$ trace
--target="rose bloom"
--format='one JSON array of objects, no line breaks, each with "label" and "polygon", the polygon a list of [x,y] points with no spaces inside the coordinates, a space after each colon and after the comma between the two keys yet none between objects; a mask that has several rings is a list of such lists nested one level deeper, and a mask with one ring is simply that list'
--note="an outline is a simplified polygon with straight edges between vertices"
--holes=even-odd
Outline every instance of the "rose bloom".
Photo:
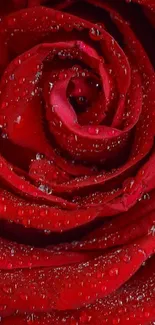
[{"label": "rose bloom", "polygon": [[0,8],[0,159],[0,318],[3,325],[155,325],[155,147],[154,143],[155,129],[155,77],[154,73],[155,59],[155,0],[60,0],[1,0]]}]

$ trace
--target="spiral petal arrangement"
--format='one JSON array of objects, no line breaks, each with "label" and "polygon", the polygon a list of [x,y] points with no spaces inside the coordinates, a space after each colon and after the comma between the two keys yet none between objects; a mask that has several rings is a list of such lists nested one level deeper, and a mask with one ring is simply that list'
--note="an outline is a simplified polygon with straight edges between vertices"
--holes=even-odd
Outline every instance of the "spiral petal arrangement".
[{"label": "spiral petal arrangement", "polygon": [[[152,325],[155,319],[155,293],[154,289],[155,273],[154,261],[155,243],[155,151],[154,143],[155,129],[155,82],[153,49],[149,39],[154,36],[155,16],[155,7],[154,0],[116,1],[93,0],[71,1],[21,1],[13,0],[0,7],[1,22],[0,27],[0,129],[1,133],[0,144],[0,225],[0,313],[2,325],[36,325],[51,324],[82,325],[113,324]],[[135,20],[137,11],[148,32],[148,39],[140,33]]]}]

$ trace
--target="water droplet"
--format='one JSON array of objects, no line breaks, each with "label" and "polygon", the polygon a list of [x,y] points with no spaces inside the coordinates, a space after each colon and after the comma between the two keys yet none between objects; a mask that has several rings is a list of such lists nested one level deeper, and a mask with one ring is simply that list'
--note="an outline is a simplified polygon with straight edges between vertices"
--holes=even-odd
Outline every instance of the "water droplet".
[{"label": "water droplet", "polygon": [[50,82],[49,82],[50,91],[53,87],[54,85],[54,83]]},{"label": "water droplet", "polygon": [[1,107],[2,109],[6,109],[8,106],[8,102],[4,102],[6,101],[2,102]]},{"label": "water droplet", "polygon": [[7,266],[8,269],[12,269],[13,266],[12,263],[8,263]]},{"label": "water droplet", "polygon": [[25,78],[23,76],[22,78],[19,78],[18,82],[20,83],[18,84],[23,84],[25,82]]},{"label": "water droplet", "polygon": [[23,293],[20,295],[20,298],[25,301],[29,300],[28,299],[28,295],[27,295]]},{"label": "water droplet", "polygon": [[91,39],[96,40],[94,41],[100,40],[101,36],[101,33],[99,29],[92,27],[89,32],[89,34],[91,38]]},{"label": "water droplet", "polygon": [[16,18],[12,17],[9,17],[7,20],[8,25],[12,27],[15,23],[16,22]]},{"label": "water droplet", "polygon": [[84,27],[82,24],[78,23],[74,23],[74,27],[79,31],[82,31]]},{"label": "water droplet", "polygon": [[39,190],[48,194],[51,194],[52,193],[52,189],[47,186],[47,185],[42,184],[38,187],[39,189]]},{"label": "water droplet", "polygon": [[92,126],[93,127],[89,127],[88,129],[88,133],[92,135],[98,135],[100,131],[100,129]]},{"label": "water droplet", "polygon": [[102,292],[106,292],[107,288],[105,285],[101,285],[103,286],[101,288]]},{"label": "water droplet", "polygon": [[19,126],[17,127],[21,126],[22,117],[21,116],[17,116],[17,117],[14,122],[15,122],[16,126]]},{"label": "water droplet", "polygon": [[18,212],[18,216],[23,216],[24,214],[24,210],[19,209]]},{"label": "water droplet", "polygon": [[116,325],[120,323],[120,318],[116,318],[115,320],[114,318],[112,324],[115,325]]},{"label": "water droplet", "polygon": [[3,292],[8,294],[12,292],[12,288],[7,286],[5,286],[2,288]]},{"label": "water droplet", "polygon": [[80,316],[80,323],[83,324],[88,324],[91,320],[92,317],[87,314],[87,313],[83,311]]},{"label": "water droplet", "polygon": [[144,200],[149,200],[150,198],[150,197],[149,193],[145,193],[142,198]]},{"label": "water droplet", "polygon": [[64,24],[63,29],[64,27],[65,31],[68,31],[69,32],[73,30],[73,26],[70,24]]},{"label": "water droplet", "polygon": [[94,127],[89,127],[88,129],[88,133],[92,135],[96,134],[95,133]]},{"label": "water droplet", "polygon": [[76,320],[72,318],[70,321],[70,325],[79,325],[79,322]]},{"label": "water droplet", "polygon": [[127,254],[126,253],[123,257],[123,261],[127,263],[130,262],[131,258],[132,257]]},{"label": "water droplet", "polygon": [[44,156],[42,154],[38,153],[36,155],[36,160],[40,160],[43,159]]},{"label": "water droplet", "polygon": [[32,314],[28,316],[27,320],[27,324],[29,325],[34,324],[34,315]]},{"label": "water droplet", "polygon": [[18,58],[14,60],[15,65],[20,65],[21,63],[21,59]]},{"label": "water droplet", "polygon": [[129,193],[131,192],[131,190],[133,187],[135,183],[135,180],[133,178],[129,178],[124,182],[123,186],[124,188],[124,192]]},{"label": "water droplet", "polygon": [[15,79],[15,75],[13,74],[12,73],[9,77],[10,80],[14,80]]},{"label": "water droplet", "polygon": [[109,271],[109,275],[112,276],[117,276],[119,272],[118,268],[113,268]]}]

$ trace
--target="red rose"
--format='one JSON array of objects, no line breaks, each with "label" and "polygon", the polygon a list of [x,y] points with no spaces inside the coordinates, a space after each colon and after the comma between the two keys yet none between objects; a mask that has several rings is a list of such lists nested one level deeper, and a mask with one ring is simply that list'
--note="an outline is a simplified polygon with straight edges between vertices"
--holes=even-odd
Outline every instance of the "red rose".
[{"label": "red rose", "polygon": [[31,0],[25,1],[9,0],[1,3],[0,46],[0,122],[1,132],[0,143],[1,147],[0,164],[1,190],[0,201],[0,313],[2,325],[83,325],[127,325],[152,325],[155,320],[155,259],[153,255],[155,251],[155,149],[154,145],[155,125],[155,77],[154,73],[155,55],[154,43],[155,7],[154,0],[117,1],[105,0],[61,1]]}]

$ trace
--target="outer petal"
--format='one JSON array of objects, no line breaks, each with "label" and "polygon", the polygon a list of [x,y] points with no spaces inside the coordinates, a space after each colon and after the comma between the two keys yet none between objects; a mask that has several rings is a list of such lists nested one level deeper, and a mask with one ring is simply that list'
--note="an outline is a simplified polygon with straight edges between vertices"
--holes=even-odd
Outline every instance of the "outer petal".
[{"label": "outer petal", "polygon": [[[1,271],[0,276],[0,296],[2,308],[2,315],[6,316],[12,314],[17,310],[21,312],[44,311],[50,311],[53,309],[63,310],[79,308],[87,304],[93,303],[97,299],[102,298],[111,293],[118,288],[131,277],[148,258],[153,254],[155,247],[155,238],[151,234],[121,249],[116,249],[87,263],[78,265],[51,269],[50,268],[26,270],[18,270],[11,272]],[[4,288],[6,285],[9,289],[6,295]],[[129,258],[125,259],[127,255]]]},{"label": "outer petal", "polygon": [[[77,311],[59,312],[55,312],[44,314],[35,313],[21,316],[15,316],[2,320],[2,325],[25,325],[29,324],[40,325],[60,325],[64,323],[67,325],[79,325],[83,324],[96,325],[100,324],[105,325],[117,324],[124,325],[128,324],[137,325],[146,325],[155,320],[155,297],[154,284],[155,278],[154,261],[154,256],[146,265],[142,267],[140,271],[128,282],[119,290],[114,293],[107,298],[100,300],[93,305]],[[153,325],[154,323],[149,324]]]}]

